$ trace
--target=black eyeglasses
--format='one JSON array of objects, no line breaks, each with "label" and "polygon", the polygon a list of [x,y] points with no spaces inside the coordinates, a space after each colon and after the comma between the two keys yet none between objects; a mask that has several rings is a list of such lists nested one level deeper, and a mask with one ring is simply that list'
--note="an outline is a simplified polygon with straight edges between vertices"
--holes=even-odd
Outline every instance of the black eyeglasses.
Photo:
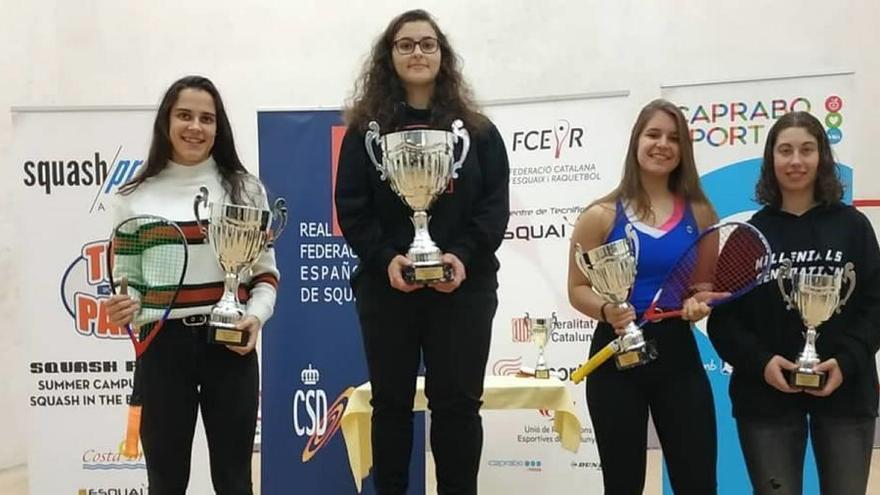
[{"label": "black eyeglasses", "polygon": [[392,45],[397,50],[399,54],[406,55],[413,53],[417,45],[420,49],[423,54],[431,54],[436,52],[439,48],[439,43],[437,39],[432,37],[426,37],[417,41],[410,38],[402,38],[393,42]]}]

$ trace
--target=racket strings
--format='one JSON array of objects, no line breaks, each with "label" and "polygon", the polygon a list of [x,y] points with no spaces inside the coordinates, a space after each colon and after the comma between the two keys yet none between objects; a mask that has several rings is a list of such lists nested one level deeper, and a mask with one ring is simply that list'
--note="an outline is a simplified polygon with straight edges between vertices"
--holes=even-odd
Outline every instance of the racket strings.
[{"label": "racket strings", "polygon": [[726,292],[735,297],[751,288],[764,272],[768,250],[766,243],[760,233],[752,227],[745,224],[726,223],[704,233],[698,241],[690,246],[664,280],[660,294],[656,301],[656,308],[666,311],[681,308],[684,300],[699,291]]},{"label": "racket strings", "polygon": [[726,240],[722,245],[718,257],[718,265],[714,282],[715,286],[714,290],[718,292],[729,292],[733,294],[738,294],[754,285],[761,277],[765,270],[768,251],[765,241],[755,229],[740,226],[724,229]]},{"label": "racket strings", "polygon": [[117,286],[124,277],[127,281],[130,295],[140,302],[141,309],[132,322],[132,327],[137,328],[163,318],[171,308],[182,281],[187,259],[186,239],[179,228],[173,222],[155,217],[135,217],[125,221],[116,228],[111,243],[111,276]]}]

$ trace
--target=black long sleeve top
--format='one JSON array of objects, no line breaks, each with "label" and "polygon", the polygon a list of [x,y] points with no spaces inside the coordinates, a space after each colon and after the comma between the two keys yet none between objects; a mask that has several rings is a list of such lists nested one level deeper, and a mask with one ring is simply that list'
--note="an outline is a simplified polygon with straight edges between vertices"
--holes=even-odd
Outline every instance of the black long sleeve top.
[{"label": "black long sleeve top", "polygon": [[[446,190],[434,203],[429,212],[429,233],[441,251],[455,254],[465,266],[467,278],[458,290],[479,289],[496,289],[499,264],[494,254],[502,241],[509,217],[509,165],[504,142],[496,127],[490,123],[478,132],[470,129],[471,147],[457,178],[451,181]],[[361,275],[387,280],[387,267],[395,255],[405,253],[413,239],[414,229],[411,220],[412,211],[392,190],[388,182],[380,179],[380,174],[368,158],[362,132],[350,127],[345,134],[341,148],[335,188],[335,201],[338,219],[343,235],[360,259],[360,263],[352,280],[354,284]],[[428,123],[429,111],[407,107],[404,112],[404,127]],[[456,158],[462,150],[456,145]],[[376,149],[378,160],[382,152]]]},{"label": "black long sleeve top", "polygon": [[[769,278],[747,295],[715,309],[709,319],[708,333],[719,355],[733,366],[730,388],[734,416],[741,418],[784,418],[790,414],[808,413],[836,417],[876,417],[878,409],[878,380],[874,358],[880,344],[880,252],[874,232],[868,219],[853,207],[839,204],[817,206],[799,216],[766,206],[749,221],[765,235],[773,251]],[[787,310],[777,285],[778,270],[785,258],[791,260],[794,270],[817,274],[832,274],[852,261],[856,275],[855,290],[843,310],[818,327],[817,353],[822,361],[836,357],[843,375],[843,384],[828,397],[821,398],[804,393],[789,394],[778,391],[765,382],[762,371],[775,353],[795,362],[804,345],[803,333],[806,329],[797,310]]]}]

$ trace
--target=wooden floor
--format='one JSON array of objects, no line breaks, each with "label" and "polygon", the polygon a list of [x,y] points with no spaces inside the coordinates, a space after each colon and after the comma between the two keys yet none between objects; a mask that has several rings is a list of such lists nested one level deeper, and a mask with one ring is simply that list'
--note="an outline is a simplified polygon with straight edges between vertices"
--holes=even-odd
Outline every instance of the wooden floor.
[{"label": "wooden floor", "polygon": [[[0,495],[29,495],[26,465],[0,470]],[[647,483],[644,495],[661,495],[661,456],[660,451],[655,449],[648,451]],[[868,490],[868,495],[880,495],[880,449],[875,449],[872,461],[872,467]],[[427,471],[428,495],[435,495],[436,491],[433,471],[430,461]],[[260,458],[259,453],[254,455],[254,472],[259,474]],[[255,479],[255,494],[260,495],[259,479]]]}]

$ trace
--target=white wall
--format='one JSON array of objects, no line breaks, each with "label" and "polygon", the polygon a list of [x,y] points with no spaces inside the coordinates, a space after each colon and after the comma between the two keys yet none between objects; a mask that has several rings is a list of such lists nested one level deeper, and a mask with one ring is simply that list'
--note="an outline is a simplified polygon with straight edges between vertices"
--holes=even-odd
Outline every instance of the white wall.
[{"label": "white wall", "polygon": [[[255,171],[257,166],[256,112],[257,108],[339,106],[347,96],[370,45],[392,16],[408,8],[423,7],[434,13],[464,59],[466,75],[482,100],[629,89],[636,107],[658,95],[661,83],[717,80],[844,70],[856,70],[856,92],[863,117],[856,136],[856,160],[862,167],[855,186],[855,198],[880,198],[880,175],[869,165],[877,156],[868,144],[880,133],[880,122],[868,113],[880,105],[880,2],[869,0],[814,1],[802,0],[707,2],[692,0],[635,1],[427,0],[418,5],[402,1],[340,2],[313,0],[244,2],[231,0],[121,2],[117,0],[65,1],[0,0],[0,156],[3,160],[0,203],[0,273],[6,282],[0,293],[0,315],[5,316],[0,338],[0,376],[13,378],[0,380],[1,468],[25,462],[25,449],[22,339],[21,332],[36,331],[16,309],[22,297],[15,280],[27,274],[15,261],[22,244],[15,236],[13,220],[27,218],[27,212],[16,211],[8,193],[22,181],[21,163],[10,163],[11,125],[9,106],[155,104],[169,83],[183,74],[198,73],[211,77],[224,95],[244,161]],[[880,214],[868,212],[878,222]]]}]

